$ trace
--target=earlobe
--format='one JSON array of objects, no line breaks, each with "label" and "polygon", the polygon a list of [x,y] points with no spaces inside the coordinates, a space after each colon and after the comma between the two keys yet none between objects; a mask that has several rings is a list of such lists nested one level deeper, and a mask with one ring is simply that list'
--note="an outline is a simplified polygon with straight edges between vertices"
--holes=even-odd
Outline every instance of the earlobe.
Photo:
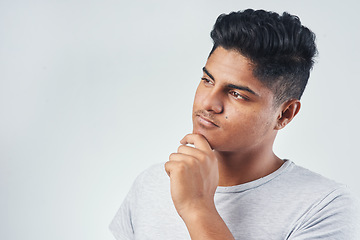
[{"label": "earlobe", "polygon": [[283,128],[289,123],[291,122],[293,118],[297,115],[300,109],[301,105],[300,101],[296,99],[292,99],[284,103],[281,108],[282,109],[278,117],[277,123],[275,129],[278,130],[282,129]]}]

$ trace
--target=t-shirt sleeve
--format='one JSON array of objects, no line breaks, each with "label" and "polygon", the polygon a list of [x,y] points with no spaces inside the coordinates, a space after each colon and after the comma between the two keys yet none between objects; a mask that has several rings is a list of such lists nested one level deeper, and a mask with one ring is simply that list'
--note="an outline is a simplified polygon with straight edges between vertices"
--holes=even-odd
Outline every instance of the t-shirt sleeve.
[{"label": "t-shirt sleeve", "polygon": [[347,191],[345,187],[342,187],[333,191],[322,199],[317,205],[310,209],[299,226],[291,235],[288,239],[295,240],[310,240],[314,239],[341,240],[351,240],[360,239],[359,232],[359,225],[360,221],[359,210],[359,202]]},{"label": "t-shirt sleeve", "polygon": [[129,192],[125,198],[115,216],[109,226],[109,228],[112,233],[117,240],[130,240],[134,239],[134,231],[132,222],[132,218],[134,215],[134,210],[136,209],[133,204],[136,204],[136,193],[138,190],[139,182],[141,178],[142,174],[140,174],[134,182]]}]

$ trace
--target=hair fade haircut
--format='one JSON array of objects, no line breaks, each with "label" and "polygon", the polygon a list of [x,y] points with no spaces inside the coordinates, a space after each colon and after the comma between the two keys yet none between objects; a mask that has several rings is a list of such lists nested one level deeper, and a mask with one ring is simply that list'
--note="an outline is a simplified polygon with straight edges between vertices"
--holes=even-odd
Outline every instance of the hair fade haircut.
[{"label": "hair fade haircut", "polygon": [[285,12],[281,15],[276,13],[263,10],[258,10],[248,9],[243,11],[235,12],[228,14],[223,14],[218,17],[211,33],[214,44],[210,54],[219,46],[227,50],[235,50],[250,60],[253,65],[253,75],[274,93],[274,100],[276,107],[290,99],[300,99],[306,87],[310,73],[314,63],[314,58],[317,53],[315,41],[315,34],[306,27],[302,25],[298,17]]}]

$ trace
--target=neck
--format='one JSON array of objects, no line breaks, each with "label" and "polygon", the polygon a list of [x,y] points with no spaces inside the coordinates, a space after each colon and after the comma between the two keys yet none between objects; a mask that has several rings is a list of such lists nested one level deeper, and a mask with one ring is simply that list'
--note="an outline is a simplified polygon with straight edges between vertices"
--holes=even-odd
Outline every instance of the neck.
[{"label": "neck", "polygon": [[274,154],[271,146],[270,148],[264,149],[254,149],[250,151],[246,152],[243,151],[239,152],[221,152],[214,150],[218,158],[219,170],[219,186],[232,186],[241,184],[255,180],[270,174],[280,168],[283,163],[283,161]]}]

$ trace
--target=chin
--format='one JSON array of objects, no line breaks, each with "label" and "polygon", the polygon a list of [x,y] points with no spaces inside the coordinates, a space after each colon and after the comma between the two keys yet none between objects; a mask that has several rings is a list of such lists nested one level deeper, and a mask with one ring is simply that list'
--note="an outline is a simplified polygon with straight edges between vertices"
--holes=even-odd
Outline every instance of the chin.
[{"label": "chin", "polygon": [[206,139],[209,144],[211,148],[211,149],[216,150],[217,144],[216,145],[216,140],[214,138],[213,134],[212,134],[207,131],[200,128],[195,128],[194,126],[192,134],[197,134],[201,135]]}]

